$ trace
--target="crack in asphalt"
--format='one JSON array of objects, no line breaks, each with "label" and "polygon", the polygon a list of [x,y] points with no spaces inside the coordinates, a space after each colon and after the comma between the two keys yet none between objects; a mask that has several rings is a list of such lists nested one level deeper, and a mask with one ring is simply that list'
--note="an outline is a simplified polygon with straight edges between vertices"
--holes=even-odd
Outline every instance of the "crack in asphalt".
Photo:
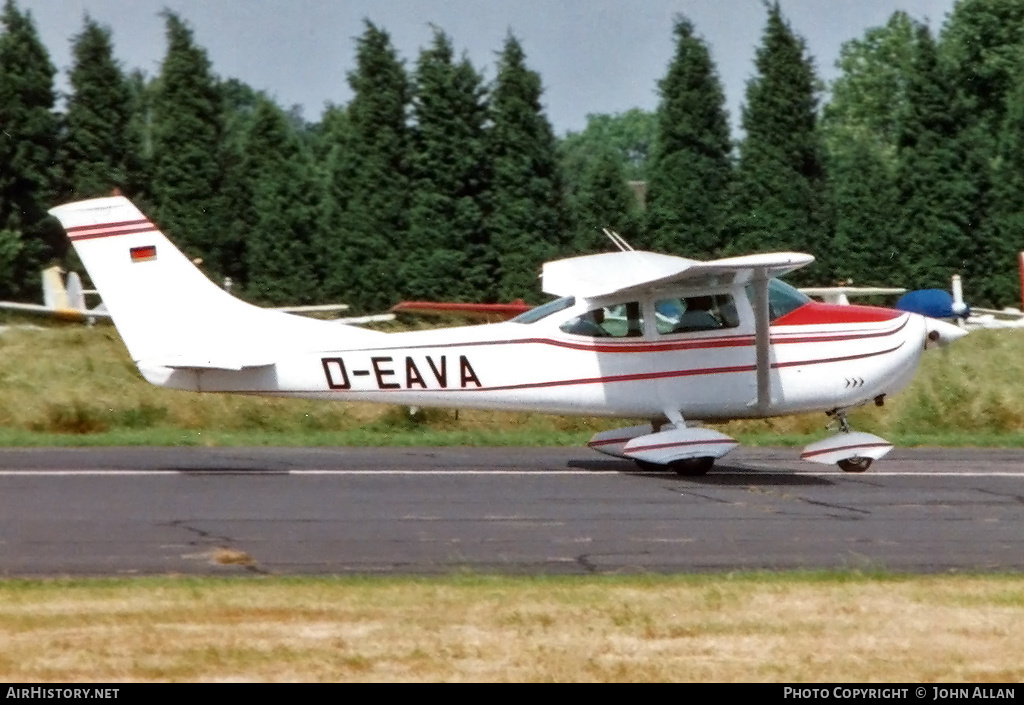
[{"label": "crack in asphalt", "polygon": [[157,525],[181,529],[198,536],[199,540],[188,543],[199,548],[212,547],[212,551],[202,554],[211,561],[219,565],[239,565],[249,572],[265,575],[270,572],[259,566],[257,562],[249,553],[233,547],[234,540],[226,536],[219,536],[195,526],[190,525],[184,520],[176,520]]}]

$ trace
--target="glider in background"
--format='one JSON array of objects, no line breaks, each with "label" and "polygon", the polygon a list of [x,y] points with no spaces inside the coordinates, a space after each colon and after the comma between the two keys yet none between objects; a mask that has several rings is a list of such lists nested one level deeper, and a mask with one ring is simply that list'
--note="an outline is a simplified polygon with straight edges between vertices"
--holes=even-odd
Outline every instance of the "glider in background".
[{"label": "glider in background", "polygon": [[58,266],[52,266],[42,271],[43,304],[33,304],[9,301],[0,301],[0,308],[19,312],[47,316],[65,321],[94,323],[97,319],[110,319],[110,314],[106,310],[102,303],[91,309],[86,306],[85,294],[96,294],[95,291],[83,289],[80,277],[75,271],[67,275],[66,283],[62,277],[64,270]]}]

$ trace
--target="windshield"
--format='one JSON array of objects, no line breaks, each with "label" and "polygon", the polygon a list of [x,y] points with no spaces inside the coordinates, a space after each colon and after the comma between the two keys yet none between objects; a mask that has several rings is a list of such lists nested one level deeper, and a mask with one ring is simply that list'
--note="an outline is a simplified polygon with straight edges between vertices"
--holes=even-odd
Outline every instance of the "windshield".
[{"label": "windshield", "polygon": [[[811,301],[809,297],[790,285],[778,279],[771,279],[768,286],[769,294],[769,320],[773,321],[797,309]],[[752,305],[754,304],[754,297],[753,286],[749,284],[746,287],[746,294]]]},{"label": "windshield", "polygon": [[513,322],[527,324],[533,323],[542,319],[552,314],[568,308],[575,304],[575,297],[570,296],[557,299],[531,309],[509,320]]}]

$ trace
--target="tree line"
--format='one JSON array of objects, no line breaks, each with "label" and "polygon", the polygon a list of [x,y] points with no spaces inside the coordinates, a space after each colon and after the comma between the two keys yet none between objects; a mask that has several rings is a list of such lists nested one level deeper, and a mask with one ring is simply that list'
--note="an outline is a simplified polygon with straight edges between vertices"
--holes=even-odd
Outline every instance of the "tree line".
[{"label": "tree line", "polygon": [[490,301],[541,298],[537,278],[544,260],[609,249],[601,228],[618,230],[635,246],[701,259],[759,251],[792,250],[814,253],[817,263],[798,273],[804,282],[946,287],[952,272],[964,275],[972,302],[1004,305],[1020,300],[1015,256],[1024,243],[1024,4],[1002,0],[959,0],[936,38],[926,25],[901,12],[843,47],[828,100],[804,42],[792,29],[776,3],[765,3],[767,17],[740,118],[742,136],[731,136],[724,94],[710,51],[692,23],[680,15],[672,28],[676,50],[659,85],[658,109],[588,117],[586,129],[557,139],[542,109],[542,81],[511,32],[499,52],[494,81],[488,82],[440,29],[408,68],[383,29],[366,20],[348,80],[353,96],[346,106],[330,105],[314,124],[236,79],[219,79],[185,19],[165,10],[167,50],[157,76],[125,71],[114,57],[112,33],[88,17],[74,40],[69,92],[58,112],[53,67],[28,12],[5,0],[0,25],[0,296],[35,298],[39,269],[54,261],[76,266],[59,226],[45,211],[57,203],[120,192],[131,198],[216,281],[230,280],[233,290],[260,304],[294,304],[342,300],[363,311],[379,310],[407,298]]}]

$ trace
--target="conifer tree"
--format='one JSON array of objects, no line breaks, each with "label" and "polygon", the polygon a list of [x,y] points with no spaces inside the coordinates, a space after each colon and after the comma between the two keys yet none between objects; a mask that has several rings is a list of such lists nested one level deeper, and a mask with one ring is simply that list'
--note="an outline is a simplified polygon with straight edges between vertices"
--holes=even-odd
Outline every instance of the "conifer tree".
[{"label": "conifer tree", "polygon": [[1009,94],[1002,126],[998,136],[998,149],[993,160],[989,211],[980,231],[974,254],[978,261],[974,265],[965,286],[972,304],[996,307],[1019,306],[1023,297],[1017,263],[1018,253],[1024,249],[1024,121],[1024,76],[1019,76],[1016,85]]},{"label": "conifer tree", "polygon": [[619,156],[609,147],[592,156],[588,161],[579,187],[574,194],[573,204],[575,239],[573,250],[580,255],[607,251],[614,248],[602,230],[607,229],[623,236],[631,245],[636,243],[640,222],[640,209],[635,193],[629,185]]},{"label": "conifer tree", "polygon": [[821,126],[826,148],[829,182],[835,213],[833,276],[840,281],[851,281],[858,285],[893,284],[893,256],[899,242],[896,226],[898,222],[897,155],[898,130],[908,102],[907,87],[914,51],[916,24],[905,12],[895,12],[884,27],[870,28],[862,38],[844,43],[837,66],[843,71],[832,87],[831,100],[824,108]]},{"label": "conifer tree", "polygon": [[322,249],[327,258],[326,296],[341,296],[357,310],[372,311],[388,307],[396,301],[400,284],[396,275],[396,262],[400,260],[408,227],[409,171],[409,138],[407,122],[410,89],[409,80],[386,32],[367,21],[365,31],[357,43],[357,69],[347,77],[354,94],[343,120],[335,120],[331,133],[340,141],[331,147],[329,195],[338,201],[331,204]]},{"label": "conifer tree", "polygon": [[1024,166],[1016,152],[1014,136],[1006,131],[1021,128],[1020,115],[1013,114],[1021,97],[1016,92],[1024,61],[1024,4],[1005,0],[959,0],[944,25],[938,50],[940,67],[949,74],[947,87],[953,89],[950,116],[955,121],[953,147],[962,161],[953,181],[972,194],[970,206],[959,229],[966,234],[967,252],[960,252],[960,262],[953,264],[964,276],[971,300],[977,304],[997,305],[1016,302],[1018,298],[1013,252],[1023,247],[1021,231],[1012,229],[1016,219],[1012,212],[1020,207],[1018,188],[1024,179]]},{"label": "conifer tree", "polygon": [[411,169],[413,181],[408,237],[402,251],[402,292],[407,297],[440,300],[473,300],[489,288],[494,268],[493,256],[486,227],[487,200],[490,177],[486,151],[485,130],[487,107],[482,79],[466,58],[455,64],[450,39],[436,29],[432,46],[420,53],[415,79],[416,89],[413,104],[415,123]]},{"label": "conifer tree", "polygon": [[212,275],[219,277],[226,268],[222,238],[226,230],[221,219],[221,200],[218,194],[221,182],[220,150],[222,133],[220,98],[205,50],[195,44],[191,29],[174,13],[166,11],[165,16],[168,47],[152,99],[153,120],[152,133],[153,155],[152,192],[157,204],[157,221],[189,256],[202,258],[204,266]]},{"label": "conifer tree", "polygon": [[49,57],[39,38],[30,14],[21,12],[13,0],[6,0],[0,15],[0,127],[0,223],[0,296],[36,295],[39,269],[46,261],[59,256],[66,250],[66,241],[60,226],[45,213],[53,205],[57,176],[54,166],[58,137],[58,119],[53,111],[54,101],[53,79],[55,72]]},{"label": "conifer tree", "polygon": [[948,17],[941,36],[940,52],[947,60],[953,83],[963,93],[972,109],[966,119],[983,124],[983,132],[992,138],[991,146],[994,151],[996,136],[1002,127],[1008,99],[1024,65],[1024,3],[1013,0],[959,0]]},{"label": "conifer tree", "polygon": [[355,285],[351,278],[337,275],[337,268],[344,265],[345,234],[340,232],[341,222],[354,186],[354,142],[347,110],[343,107],[328,105],[320,121],[313,147],[317,169],[317,173],[324,198],[321,210],[322,221],[318,239],[314,244],[317,262],[320,266],[318,279],[324,296],[329,299],[342,297],[351,304],[348,297],[349,287]]},{"label": "conifer tree", "polygon": [[128,164],[127,173],[128,181],[125,192],[145,213],[156,212],[155,203],[152,193],[153,154],[152,133],[152,124],[153,80],[147,78],[141,70],[133,69],[125,78],[129,96],[130,115],[125,140],[131,143],[127,150]]},{"label": "conifer tree", "polygon": [[261,303],[276,304],[312,303],[320,292],[313,264],[313,245],[317,238],[320,196],[316,189],[309,153],[282,110],[265,97],[260,97],[244,139],[244,164],[241,171],[250,179],[251,202],[245,206],[252,214],[252,226],[247,235],[244,255],[249,294]]},{"label": "conifer tree", "polygon": [[492,94],[492,122],[489,150],[494,170],[493,207],[490,227],[498,261],[496,297],[501,300],[520,298],[536,300],[539,296],[537,281],[543,263],[567,252],[571,236],[568,232],[566,211],[554,135],[540,103],[542,91],[540,75],[526,67],[523,49],[516,38],[509,35],[500,54],[497,78]]},{"label": "conifer tree", "polygon": [[84,29],[73,41],[74,64],[70,73],[71,94],[68,99],[65,117],[65,133],[62,152],[62,164],[72,200],[109,195],[114,188],[131,196],[131,187],[136,181],[131,172],[138,169],[139,157],[134,151],[139,139],[131,139],[131,132],[137,123],[133,122],[131,89],[113,56],[110,31],[86,16]]},{"label": "conifer tree", "polygon": [[[256,226],[257,216],[254,207],[254,188],[261,175],[253,167],[264,162],[249,150],[264,148],[258,139],[250,140],[250,133],[257,115],[268,98],[237,79],[229,79],[219,84],[222,125],[220,195],[227,206],[224,213],[225,230],[221,236],[223,268],[222,273],[231,285],[241,290],[249,290],[246,249],[250,239],[250,234]],[[264,113],[264,119],[271,121]]]},{"label": "conifer tree", "polygon": [[893,261],[898,255],[899,238],[897,227],[899,212],[896,166],[893,158],[880,148],[875,135],[853,129],[838,131],[830,137],[827,161],[829,172],[831,201],[835,209],[836,221],[834,237],[830,251],[832,257],[829,283],[851,283],[855,285],[893,285]]},{"label": "conifer tree", "polygon": [[947,287],[950,273],[971,271],[974,246],[972,230],[981,219],[980,210],[983,206],[975,180],[982,166],[979,160],[983,155],[971,141],[971,134],[963,129],[966,107],[951,84],[948,70],[940,64],[935,43],[926,25],[920,25],[916,31],[915,53],[907,83],[908,98],[906,109],[901,118],[898,136],[899,234],[899,263],[904,273],[902,285],[910,288]]},{"label": "conifer tree", "polygon": [[768,22],[762,41],[756,52],[756,76],[748,83],[742,123],[746,136],[741,144],[732,208],[729,250],[735,252],[790,250],[809,252],[819,259],[818,265],[805,276],[827,277],[828,248],[830,233],[825,176],[820,136],[817,130],[817,106],[818,80],[802,39],[795,36],[776,2],[768,6]]},{"label": "conifer tree", "polygon": [[653,249],[698,258],[714,257],[719,251],[727,214],[728,192],[732,168],[728,120],[724,105],[724,93],[705,44],[695,35],[693,25],[683,16],[675,20],[676,52],[667,74],[659,83],[661,98],[657,114],[659,137],[652,159],[646,197],[647,244]]}]

